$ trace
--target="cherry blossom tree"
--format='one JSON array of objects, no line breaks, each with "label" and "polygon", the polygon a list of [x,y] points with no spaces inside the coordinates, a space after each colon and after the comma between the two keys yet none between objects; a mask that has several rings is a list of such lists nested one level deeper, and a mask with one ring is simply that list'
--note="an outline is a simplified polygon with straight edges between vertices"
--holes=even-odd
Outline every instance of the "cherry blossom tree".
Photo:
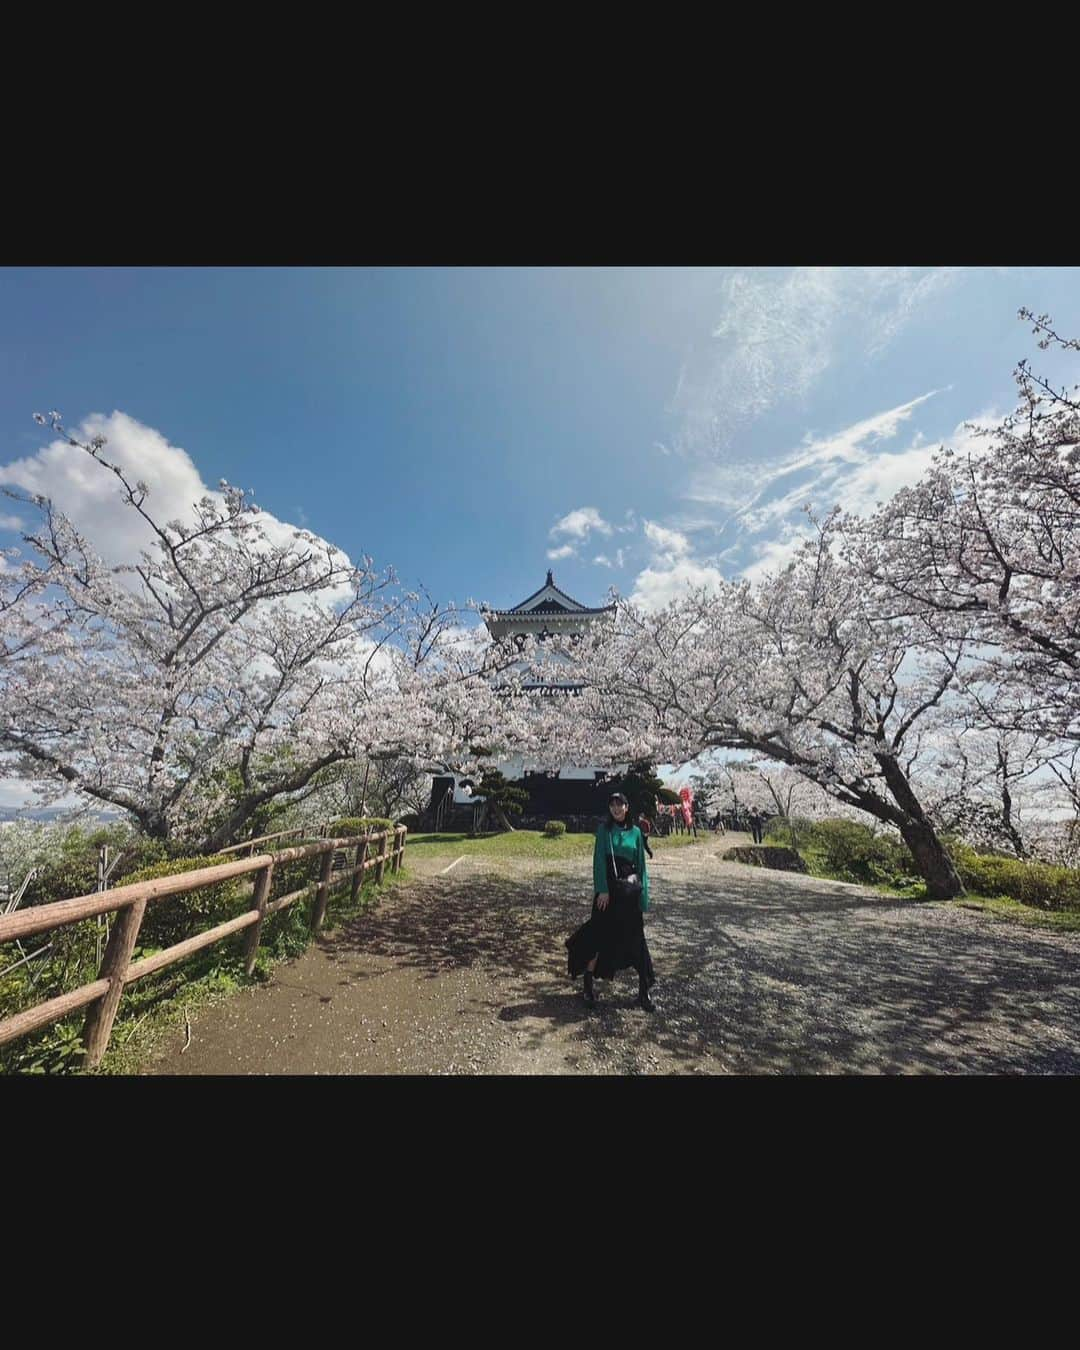
[{"label": "cherry blossom tree", "polygon": [[746,581],[693,590],[654,613],[623,601],[613,640],[592,642],[580,655],[588,688],[575,712],[600,745],[615,727],[649,740],[647,753],[664,762],[687,762],[710,748],[741,750],[792,768],[837,800],[897,829],[907,844],[932,899],[961,894],[961,882],[917,793],[910,754],[916,730],[952,694],[969,639],[961,624],[944,636],[877,610],[867,602],[865,577],[840,549],[839,514],[834,511],[783,571],[752,585]]},{"label": "cherry blossom tree", "polygon": [[1021,732],[988,730],[958,721],[935,730],[935,755],[924,797],[928,812],[939,831],[957,836],[973,847],[1027,858],[1034,853],[1034,813],[1046,794],[1047,772],[1052,773],[1057,756],[1041,737]]},{"label": "cherry blossom tree", "polygon": [[[866,522],[849,521],[846,526],[859,561],[899,614],[932,619],[943,626],[953,619],[968,632],[973,618],[982,658],[965,678],[967,692],[984,726],[1080,743],[1080,403],[1077,390],[1056,389],[1021,360],[1014,373],[1018,391],[1018,407],[996,427],[975,430],[988,441],[982,452],[962,455],[943,448],[918,484],[899,492]],[[1032,323],[1041,349],[1080,352],[1080,341],[1058,337],[1048,317],[1023,309],[1019,317]]]},{"label": "cherry blossom tree", "polygon": [[[189,518],[164,521],[154,515],[148,489],[105,458],[103,437],[85,445],[67,433],[57,414],[39,418],[84,451],[95,471],[114,474],[124,507],[141,518],[147,543],[138,560],[109,566],[73,523],[43,497],[18,499],[39,514],[39,528],[23,537],[38,561],[24,565],[17,605],[20,627],[0,666],[0,749],[16,754],[16,770],[58,797],[69,791],[124,809],[149,837],[190,839],[207,852],[234,838],[261,804],[303,789],[321,770],[354,754],[365,721],[397,690],[377,654],[398,622],[403,602],[392,594],[393,575],[376,573],[370,558],[357,565],[306,531],[267,527],[245,493],[227,484],[194,504]],[[235,795],[224,812],[219,799],[222,766],[236,769]],[[214,815],[220,821],[208,835],[202,825]]]},{"label": "cherry blossom tree", "polygon": [[691,778],[698,796],[709,803],[710,809],[722,809],[739,816],[754,810],[765,816],[775,816],[787,821],[793,847],[797,846],[796,819],[813,819],[838,814],[847,810],[803,775],[789,766],[766,760],[716,764],[706,772]]}]

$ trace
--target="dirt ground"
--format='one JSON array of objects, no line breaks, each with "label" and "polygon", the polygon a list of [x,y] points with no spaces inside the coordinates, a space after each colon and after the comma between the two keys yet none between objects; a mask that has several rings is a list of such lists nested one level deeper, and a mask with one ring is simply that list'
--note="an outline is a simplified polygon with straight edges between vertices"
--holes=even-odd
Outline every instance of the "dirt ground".
[{"label": "dirt ground", "polygon": [[271,981],[198,1014],[186,1053],[182,1029],[144,1070],[153,1074],[963,1074],[1071,1074],[1080,1072],[1080,935],[1031,929],[972,911],[881,897],[863,888],[721,862],[718,855],[744,835],[658,853],[651,870],[653,902],[645,926],[658,978],[652,1015],[637,1008],[634,971],[597,983],[598,1006],[590,1011],[566,971],[565,939],[589,914],[592,872],[587,862],[525,864],[466,857],[446,871],[446,858],[409,859],[411,878],[364,915],[273,974]]}]

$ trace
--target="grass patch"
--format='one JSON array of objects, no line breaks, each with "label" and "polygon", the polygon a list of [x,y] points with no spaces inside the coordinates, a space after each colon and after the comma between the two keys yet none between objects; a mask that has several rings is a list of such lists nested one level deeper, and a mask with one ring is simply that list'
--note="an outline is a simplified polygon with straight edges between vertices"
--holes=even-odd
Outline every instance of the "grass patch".
[{"label": "grass patch", "polygon": [[1036,908],[1006,896],[989,896],[969,893],[959,898],[944,903],[951,907],[974,909],[989,914],[996,919],[1016,923],[1024,926],[1055,930],[1061,932],[1080,932],[1080,910],[1063,910],[1049,911]]},{"label": "grass patch", "polygon": [[[567,833],[556,836],[546,836],[542,831],[516,830],[475,836],[464,833],[430,833],[410,835],[407,842],[406,859],[412,850],[418,850],[418,856],[442,858],[452,861],[459,856],[478,856],[494,859],[551,861],[591,857],[594,846],[595,834]],[[657,856],[668,849],[703,842],[706,836],[701,834],[696,838],[685,835],[674,835],[661,839],[650,836],[650,845]]]},{"label": "grass patch", "polygon": [[[1005,895],[987,895],[969,889],[964,895],[954,900],[933,902],[950,907],[967,908],[988,914],[994,918],[1023,925],[1063,932],[1080,932],[1080,909],[1045,910]],[[879,881],[859,883],[882,895],[916,901],[925,901],[927,884],[920,878],[898,878],[891,882]],[[812,848],[800,848],[800,852],[809,867],[811,875],[825,880],[848,881],[849,877],[839,876],[825,868],[823,851]]]},{"label": "grass patch", "polygon": [[667,849],[702,844],[707,838],[714,837],[700,830],[697,836],[685,834],[672,834],[664,837],[650,836],[649,843],[655,854]]},{"label": "grass patch", "polygon": [[446,855],[450,859],[461,856],[478,856],[502,859],[571,859],[591,854],[594,838],[592,834],[564,834],[554,837],[545,835],[540,831],[516,830],[512,833],[494,833],[475,836],[463,833],[418,834],[407,837],[406,858],[414,848],[426,857]]}]

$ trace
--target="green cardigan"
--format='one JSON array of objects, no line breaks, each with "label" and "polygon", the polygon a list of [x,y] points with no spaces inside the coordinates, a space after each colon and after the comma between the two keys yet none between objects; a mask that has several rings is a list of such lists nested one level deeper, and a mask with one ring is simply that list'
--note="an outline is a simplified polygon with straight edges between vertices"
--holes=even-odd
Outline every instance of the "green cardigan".
[{"label": "green cardigan", "polygon": [[[647,911],[649,904],[649,883],[642,834],[636,825],[627,825],[623,827],[613,826],[610,831],[611,843],[616,857],[631,860],[642,883],[642,909]],[[609,825],[604,821],[597,830],[594,848],[593,871],[595,893],[608,892],[608,881],[606,861],[609,855]]]}]

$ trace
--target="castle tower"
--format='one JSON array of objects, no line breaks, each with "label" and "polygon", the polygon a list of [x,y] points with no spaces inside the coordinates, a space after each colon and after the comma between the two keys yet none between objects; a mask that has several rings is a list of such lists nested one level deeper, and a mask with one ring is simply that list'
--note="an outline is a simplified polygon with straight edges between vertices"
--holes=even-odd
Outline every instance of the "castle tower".
[{"label": "castle tower", "polygon": [[[522,825],[535,828],[546,819],[562,819],[586,829],[605,809],[608,792],[609,771],[593,766],[563,766],[553,772],[541,766],[529,764],[520,757],[495,765],[509,781],[526,791],[530,799],[522,817]],[[557,587],[549,568],[544,585],[510,609],[484,611],[483,618],[494,641],[509,645],[528,635],[542,642],[549,638],[575,638],[588,632],[597,624],[613,623],[617,606],[587,607]],[[453,784],[453,807],[462,808],[474,802],[474,782],[440,775],[432,786],[432,808]],[[577,686],[574,682],[548,682],[525,685],[545,695],[570,695]]]}]

